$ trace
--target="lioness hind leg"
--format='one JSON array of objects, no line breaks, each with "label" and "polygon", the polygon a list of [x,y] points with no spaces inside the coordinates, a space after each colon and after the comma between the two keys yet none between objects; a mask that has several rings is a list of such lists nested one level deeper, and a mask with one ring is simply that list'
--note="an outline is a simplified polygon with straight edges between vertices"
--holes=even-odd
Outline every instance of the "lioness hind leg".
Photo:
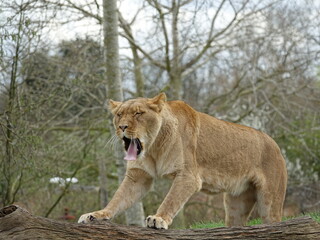
[{"label": "lioness hind leg", "polygon": [[237,196],[234,196],[229,193],[225,193],[224,195],[225,217],[225,222],[226,226],[243,226],[246,224],[256,202],[256,195],[255,188],[253,187],[249,187],[246,191],[241,194]]},{"label": "lioness hind leg", "polygon": [[282,220],[283,212],[283,207],[285,199],[286,194],[287,182],[287,178],[286,171],[285,174],[284,172],[280,178],[280,181],[277,189],[277,193],[274,198],[271,208],[271,217],[274,221],[278,222]]},{"label": "lioness hind leg", "polygon": [[284,194],[279,193],[279,195],[278,195],[274,192],[268,192],[258,191],[257,194],[257,206],[258,214],[259,214],[261,218],[263,223],[265,223],[280,222],[282,217],[283,207],[284,198]]}]

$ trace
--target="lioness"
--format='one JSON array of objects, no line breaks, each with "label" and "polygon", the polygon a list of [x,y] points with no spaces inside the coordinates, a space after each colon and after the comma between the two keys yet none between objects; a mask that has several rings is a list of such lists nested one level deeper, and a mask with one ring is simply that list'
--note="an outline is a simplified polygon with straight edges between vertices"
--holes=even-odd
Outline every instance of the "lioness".
[{"label": "lioness", "polygon": [[154,178],[166,176],[173,179],[173,183],[167,195],[155,214],[147,217],[146,224],[149,228],[167,229],[178,212],[195,192],[202,190],[211,193],[217,193],[224,192],[224,200],[226,216],[225,221],[227,226],[245,225],[248,218],[255,204],[264,223],[276,222],[281,220],[283,204],[285,196],[287,180],[287,175],[285,162],[276,143],[267,135],[252,128],[219,120],[206,114],[198,112],[182,101],[166,101],[166,95],[162,93],[152,99],[141,98],[120,102],[110,100],[109,106],[114,116],[114,127],[119,138],[123,140],[124,147],[126,154],[125,159],[128,160],[126,175],[122,183],[107,206],[102,210],[82,215],[78,222],[86,223],[96,219],[110,219],[120,212],[128,208],[136,201],[145,195],[150,188]]}]

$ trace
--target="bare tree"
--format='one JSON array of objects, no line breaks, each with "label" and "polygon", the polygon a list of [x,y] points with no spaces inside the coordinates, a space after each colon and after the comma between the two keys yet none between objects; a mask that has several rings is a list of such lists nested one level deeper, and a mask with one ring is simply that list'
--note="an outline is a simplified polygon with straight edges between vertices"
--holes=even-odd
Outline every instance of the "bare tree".
[{"label": "bare tree", "polygon": [[1,59],[4,61],[0,61],[1,75],[0,81],[1,85],[0,92],[2,96],[0,114],[0,124],[1,132],[0,139],[2,143],[0,166],[3,178],[0,181],[0,187],[2,194],[1,204],[5,205],[14,202],[18,193],[21,189],[23,180],[25,180],[25,172],[28,164],[26,159],[31,155],[27,148],[30,147],[30,143],[27,139],[27,135],[31,133],[23,121],[23,114],[21,111],[21,100],[19,97],[19,91],[18,87],[21,79],[21,63],[32,50],[33,45],[43,27],[43,23],[36,23],[32,22],[29,16],[32,11],[33,3],[28,1],[24,2],[1,2],[1,9],[4,15],[3,20],[0,27],[1,31],[0,42],[1,40]]},{"label": "bare tree", "polygon": [[14,176],[13,167],[15,159],[13,142],[15,137],[13,127],[15,121],[16,123],[16,119],[14,119],[14,114],[17,102],[16,91],[17,79],[18,73],[17,71],[21,52],[20,52],[22,37],[22,29],[25,22],[23,9],[20,9],[19,13],[19,17],[17,33],[15,36],[16,38],[16,42],[12,62],[10,78],[10,83],[8,91],[8,99],[7,106],[4,113],[6,121],[6,123],[2,128],[3,133],[5,137],[5,160],[1,163],[3,175],[5,176],[4,193],[2,201],[4,205],[9,204],[14,202],[16,193],[19,188],[19,184],[14,183],[16,181],[19,183],[21,180],[22,175],[21,171],[17,176]]}]

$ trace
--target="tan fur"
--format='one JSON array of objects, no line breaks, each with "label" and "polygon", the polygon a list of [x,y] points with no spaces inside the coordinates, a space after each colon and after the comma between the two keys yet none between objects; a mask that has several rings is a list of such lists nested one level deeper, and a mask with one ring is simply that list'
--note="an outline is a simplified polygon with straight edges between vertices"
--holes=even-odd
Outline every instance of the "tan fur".
[{"label": "tan fur", "polygon": [[[158,209],[156,214],[147,218],[147,226],[157,228],[168,228],[177,213],[194,193],[201,190],[212,193],[225,192],[226,223],[228,226],[245,225],[253,207],[257,206],[259,214],[265,223],[280,221],[281,217],[287,182],[287,175],[285,162],[276,143],[266,134],[248,127],[219,120],[206,114],[198,112],[182,101],[166,101],[166,94],[162,93],[152,99],[140,98],[122,102],[110,101],[110,108],[114,115],[114,124],[117,134],[122,140],[123,136],[130,138],[139,138],[143,146],[143,150],[136,160],[128,162],[126,176],[110,203],[103,210],[87,214],[80,217],[79,222],[88,222],[92,219],[109,219],[129,207],[150,189],[153,179],[160,177],[169,177],[173,179],[171,189]],[[128,126],[123,132],[120,126]]]}]

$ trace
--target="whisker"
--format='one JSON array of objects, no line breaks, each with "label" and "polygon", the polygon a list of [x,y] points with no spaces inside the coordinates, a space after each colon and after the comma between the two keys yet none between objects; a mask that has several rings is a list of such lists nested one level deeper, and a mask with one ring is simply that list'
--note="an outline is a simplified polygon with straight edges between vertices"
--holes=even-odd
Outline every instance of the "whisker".
[{"label": "whisker", "polygon": [[116,142],[118,139],[117,135],[115,134],[113,134],[107,142],[104,147],[105,148],[108,146],[112,147],[110,148],[114,150],[116,143]]}]

